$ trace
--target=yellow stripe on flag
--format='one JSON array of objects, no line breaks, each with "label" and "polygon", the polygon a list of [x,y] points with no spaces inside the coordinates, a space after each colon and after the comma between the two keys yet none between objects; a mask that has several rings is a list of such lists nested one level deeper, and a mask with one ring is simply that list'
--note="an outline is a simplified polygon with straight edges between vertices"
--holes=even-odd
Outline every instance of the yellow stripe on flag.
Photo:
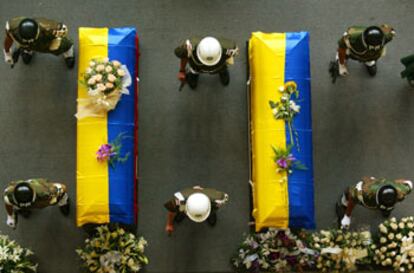
[{"label": "yellow stripe on flag", "polygon": [[[109,223],[109,194],[108,171],[108,164],[101,164],[96,159],[96,152],[101,145],[107,142],[107,116],[103,117],[90,117],[78,120],[77,125],[77,225],[81,226],[87,223]],[[104,58],[108,56],[108,28],[79,28],[79,57],[78,80],[82,80],[85,71],[89,65],[89,61],[94,58]],[[87,88],[79,82],[78,87],[78,99],[87,98]]]},{"label": "yellow stripe on flag", "polygon": [[[253,189],[253,215],[255,219],[257,232],[264,227],[288,227],[289,217],[289,206],[287,182],[287,174],[277,174],[275,164],[273,160],[274,154],[271,146],[286,148],[286,141],[285,122],[274,118],[269,104],[269,100],[276,101],[280,100],[281,94],[277,89],[284,84],[286,37],[285,33],[276,33],[268,34],[257,32],[252,34],[249,44],[249,58],[250,66],[251,84],[252,156],[253,171],[252,175]],[[285,182],[280,182],[283,178]]]}]

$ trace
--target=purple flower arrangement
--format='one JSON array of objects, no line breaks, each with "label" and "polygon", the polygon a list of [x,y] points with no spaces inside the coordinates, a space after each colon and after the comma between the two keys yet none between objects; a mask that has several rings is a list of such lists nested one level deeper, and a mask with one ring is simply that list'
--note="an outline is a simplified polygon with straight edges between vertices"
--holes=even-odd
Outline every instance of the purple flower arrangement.
[{"label": "purple flower arrangement", "polygon": [[272,147],[275,154],[274,159],[277,169],[275,170],[279,173],[285,172],[290,175],[293,171],[293,169],[300,170],[306,170],[306,167],[293,155],[291,151],[293,146],[289,145],[287,149]]},{"label": "purple flower arrangement", "polygon": [[116,163],[120,162],[121,163],[127,161],[130,153],[129,152],[125,155],[121,157],[122,141],[125,138],[124,133],[120,133],[112,142],[106,143],[101,145],[96,153],[97,160],[100,162],[108,162],[111,167],[114,168]]}]

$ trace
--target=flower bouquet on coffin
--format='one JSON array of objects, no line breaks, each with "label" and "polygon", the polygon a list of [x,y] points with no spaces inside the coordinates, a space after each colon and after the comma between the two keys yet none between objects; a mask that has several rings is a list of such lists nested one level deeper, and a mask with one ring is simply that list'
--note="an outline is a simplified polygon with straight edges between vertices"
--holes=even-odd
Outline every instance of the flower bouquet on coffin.
[{"label": "flower bouquet on coffin", "polygon": [[301,238],[293,233],[289,229],[283,230],[269,228],[267,232],[249,234],[239,248],[236,256],[232,259],[232,263],[237,272],[259,273],[260,272],[290,272],[293,270],[300,272],[307,268],[311,268],[314,258],[315,252],[308,248],[306,246],[304,242]]},{"label": "flower bouquet on coffin", "polygon": [[79,119],[87,117],[102,117],[109,111],[114,109],[121,98],[122,94],[129,95],[128,87],[132,84],[131,76],[126,66],[115,60],[109,61],[108,57],[103,59],[92,59],[83,75],[83,80],[79,82],[86,86],[88,98],[82,99],[78,99],[78,111],[75,116]]},{"label": "flower bouquet on coffin", "polygon": [[85,247],[76,250],[77,254],[79,255],[88,271],[92,273],[126,273],[139,272],[144,265],[148,264],[148,259],[144,254],[144,250],[147,244],[147,243],[143,237],[137,238],[134,234],[130,233],[119,227],[112,230],[107,226],[99,226],[97,229],[97,233],[91,238],[85,240]]},{"label": "flower bouquet on coffin", "polygon": [[392,267],[395,272],[414,272],[414,217],[405,217],[398,221],[395,217],[385,221],[379,225],[379,236],[375,251],[374,261],[379,265],[386,267]]},{"label": "flower bouquet on coffin", "polygon": [[[272,148],[274,152],[274,161],[276,165],[277,169],[276,168],[277,173],[281,173],[285,172],[288,175],[292,173],[294,169],[299,170],[307,170],[306,166],[301,163],[300,161],[295,158],[291,152],[293,146],[291,145],[287,145],[289,146],[285,149],[283,148],[279,148],[272,146]],[[285,181],[280,181],[283,182]]]},{"label": "flower bouquet on coffin", "polygon": [[120,133],[112,142],[106,143],[101,145],[96,153],[97,160],[100,162],[108,162],[111,167],[115,168],[116,163],[123,163],[127,161],[129,157],[130,153],[126,153],[123,157],[121,154],[122,144],[122,140],[127,137],[124,133]]},{"label": "flower bouquet on coffin", "polygon": [[316,269],[322,272],[333,272],[340,273],[356,271],[358,266],[367,266],[371,264],[373,254],[371,233],[368,231],[354,232],[333,229],[331,230],[321,230],[320,232],[311,234],[310,244],[311,248],[319,253],[316,259]]},{"label": "flower bouquet on coffin", "polygon": [[30,249],[23,248],[14,241],[9,239],[9,237],[5,235],[0,235],[0,272],[5,273],[36,273],[38,265],[31,262],[30,257],[34,254]]},{"label": "flower bouquet on coffin", "polygon": [[[287,124],[289,129],[290,137],[290,141],[292,145],[296,145],[293,137],[294,135],[296,139],[296,144],[298,144],[298,137],[297,132],[295,132],[292,126],[292,122],[294,117],[300,112],[300,106],[293,100],[292,96],[299,98],[299,90],[297,90],[297,86],[295,82],[289,81],[284,84],[284,86],[279,86],[279,91],[281,94],[280,100],[275,102],[273,101],[268,101],[273,114],[274,118],[278,120],[284,120]],[[296,146],[299,148],[299,145]]]}]

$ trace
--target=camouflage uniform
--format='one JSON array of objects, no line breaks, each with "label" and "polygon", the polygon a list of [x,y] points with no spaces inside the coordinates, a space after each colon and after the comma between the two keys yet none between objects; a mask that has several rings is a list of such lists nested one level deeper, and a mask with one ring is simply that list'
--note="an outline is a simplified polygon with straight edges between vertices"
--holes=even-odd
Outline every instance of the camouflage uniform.
[{"label": "camouflage uniform", "polygon": [[14,191],[17,185],[24,183],[28,183],[32,189],[35,195],[35,199],[33,203],[28,207],[24,207],[24,209],[39,209],[55,205],[66,200],[67,199],[66,186],[62,184],[49,182],[47,179],[38,179],[22,180],[10,182],[8,186],[4,192],[4,199],[6,204],[12,206],[17,209],[21,209],[18,203],[14,197]]},{"label": "camouflage uniform", "polygon": [[[402,180],[397,180],[393,181],[382,178],[378,179],[373,177],[364,177],[357,185],[349,187],[345,192],[346,197],[347,200],[351,199],[354,204],[359,204],[367,208],[374,209],[381,209],[377,201],[377,193],[380,188],[387,185],[391,186],[395,188],[397,193],[397,202],[403,201],[406,196],[411,192],[410,186]],[[392,210],[393,208],[387,209]]]},{"label": "camouflage uniform", "polygon": [[385,45],[393,39],[394,33],[393,28],[387,25],[383,25],[380,27],[384,33],[385,37],[384,46],[377,50],[369,50],[364,44],[362,40],[362,35],[366,27],[362,26],[353,26],[349,28],[344,34],[342,38],[338,42],[339,48],[346,49],[347,53],[346,52],[347,57],[365,63],[375,61],[385,55],[386,51]]},{"label": "camouflage uniform", "polygon": [[[194,74],[203,73],[215,74],[227,69],[227,64],[231,63],[230,59],[237,54],[237,46],[235,42],[231,40],[223,38],[216,39],[219,41],[222,48],[222,55],[219,61],[216,65],[210,66],[205,65],[198,59],[197,54],[197,47],[202,39],[201,37],[192,37],[181,45],[175,49],[175,55],[180,59],[184,58],[188,58],[189,64],[190,72]],[[192,45],[192,51],[190,54],[187,49],[187,41]]]},{"label": "camouflage uniform", "polygon": [[[59,55],[64,53],[71,49],[73,43],[66,35],[62,37],[57,37],[55,32],[61,29],[62,24],[55,21],[43,18],[33,18],[38,23],[40,30],[38,38],[32,43],[28,44],[23,41],[19,34],[19,25],[22,20],[27,18],[25,17],[17,17],[10,20],[6,23],[6,31],[17,45],[21,48],[28,51],[32,51],[44,53],[50,53],[55,55]],[[52,44],[59,41],[60,39],[60,44],[58,48],[51,48]]]}]

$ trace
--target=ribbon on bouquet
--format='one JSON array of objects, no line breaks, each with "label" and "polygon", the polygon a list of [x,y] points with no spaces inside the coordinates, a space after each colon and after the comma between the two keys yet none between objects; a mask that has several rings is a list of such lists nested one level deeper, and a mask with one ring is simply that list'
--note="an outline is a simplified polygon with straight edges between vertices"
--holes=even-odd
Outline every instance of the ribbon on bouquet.
[{"label": "ribbon on bouquet", "polygon": [[122,94],[129,95],[128,87],[132,84],[132,79],[129,71],[125,65],[120,66],[126,73],[122,80],[122,88],[113,90],[112,92],[107,95],[105,95],[99,91],[89,90],[88,91],[89,98],[84,98],[78,99],[78,111],[75,116],[78,119],[82,119],[88,117],[102,117],[109,111],[113,110],[116,106],[120,99]]},{"label": "ribbon on bouquet", "polygon": [[344,262],[346,267],[349,271],[353,271],[357,269],[355,264],[358,259],[361,259],[368,256],[368,253],[366,249],[348,248],[344,248],[344,249],[337,247],[329,247],[327,248],[323,248],[321,252],[321,254],[333,254],[335,258],[333,258],[337,261],[342,261]]}]

